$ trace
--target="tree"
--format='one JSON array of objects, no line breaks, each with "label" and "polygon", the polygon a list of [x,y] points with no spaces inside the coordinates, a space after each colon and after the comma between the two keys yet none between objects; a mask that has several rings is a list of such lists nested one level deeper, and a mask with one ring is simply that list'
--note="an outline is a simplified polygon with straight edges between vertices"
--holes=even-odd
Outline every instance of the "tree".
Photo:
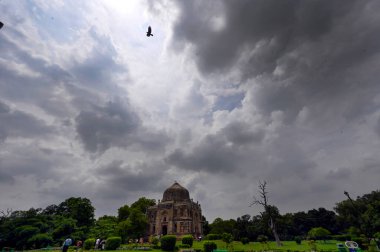
[{"label": "tree", "polygon": [[202,226],[203,234],[206,235],[210,233],[210,227],[209,223],[206,219],[205,216],[202,215],[202,221],[203,225]]},{"label": "tree", "polygon": [[261,200],[254,197],[253,201],[250,206],[256,205],[260,205],[264,207],[264,212],[260,213],[263,217],[267,217],[263,219],[267,219],[268,226],[272,232],[276,242],[277,246],[282,246],[282,244],[279,237],[277,233],[276,220],[276,219],[279,215],[279,211],[278,211],[277,207],[269,205],[268,202],[268,195],[267,197],[268,192],[266,190],[267,182],[266,181],[262,182],[259,182],[259,192]]},{"label": "tree", "polygon": [[216,218],[213,222],[213,223],[209,225],[211,234],[219,234],[228,233],[232,234],[236,228],[236,220],[231,219],[229,220],[224,220],[220,218]]},{"label": "tree", "polygon": [[128,219],[128,218],[130,214],[130,207],[127,205],[125,205],[121,207],[118,210],[118,220],[121,221]]},{"label": "tree", "polygon": [[360,233],[364,235],[369,241],[380,228],[380,191],[377,190],[370,193],[371,194],[366,194],[361,197],[357,197],[354,201],[346,191],[345,194],[348,199],[341,202],[337,203],[335,209],[338,214],[339,221],[344,224],[341,225],[347,228],[351,226],[357,227],[360,231]]},{"label": "tree", "polygon": [[223,240],[226,244],[226,248],[229,248],[229,244],[233,241],[233,238],[231,234],[227,233],[223,233],[222,236],[222,242]]},{"label": "tree", "polygon": [[315,227],[317,228],[313,228],[308,232],[308,236],[312,239],[317,240],[323,240],[325,241],[331,233],[330,231],[322,227]]},{"label": "tree", "polygon": [[95,220],[95,224],[90,230],[90,237],[102,237],[104,238],[113,236],[117,236],[117,230],[118,218],[114,216],[109,216],[105,215],[101,217],[96,221]]},{"label": "tree", "polygon": [[95,221],[94,214],[95,209],[92,205],[90,200],[86,198],[79,198],[72,197],[68,199],[67,199],[58,206],[58,213],[66,217],[70,217],[76,220],[77,222],[77,226],[80,227],[84,226],[89,227],[93,225]]},{"label": "tree", "polygon": [[132,233],[134,234],[134,238],[138,238],[144,236],[145,232],[146,232],[146,228],[148,224],[148,220],[145,214],[141,212],[136,209],[132,209],[131,212],[130,216],[128,218],[129,222],[130,221],[132,228]]},{"label": "tree", "polygon": [[155,204],[155,200],[153,199],[148,199],[144,197],[142,197],[137,200],[137,201],[132,204],[130,208],[132,209],[136,209],[145,214],[147,211],[148,207],[156,205]]}]

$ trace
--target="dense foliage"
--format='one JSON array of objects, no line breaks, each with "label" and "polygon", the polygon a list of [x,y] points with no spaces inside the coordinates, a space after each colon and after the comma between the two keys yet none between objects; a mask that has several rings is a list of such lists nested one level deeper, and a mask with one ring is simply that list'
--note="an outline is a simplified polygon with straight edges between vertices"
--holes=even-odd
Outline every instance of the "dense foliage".
[{"label": "dense foliage", "polygon": [[175,247],[176,241],[176,236],[174,235],[166,235],[161,238],[161,249],[164,251],[173,251]]},{"label": "dense foliage", "polygon": [[88,238],[90,239],[86,239],[84,242],[83,247],[85,250],[89,250],[94,248],[95,240],[96,242],[95,238]]},{"label": "dense foliage", "polygon": [[182,244],[186,244],[190,246],[188,247],[192,247],[193,243],[193,239],[194,240],[192,235],[186,235],[182,237]]},{"label": "dense foliage", "polygon": [[[90,200],[83,198],[76,198],[72,197],[57,205],[51,205],[45,208],[31,209],[24,211],[0,211],[0,250],[4,247],[10,247],[18,250],[40,248],[50,246],[61,246],[63,241],[68,237],[72,237],[74,244],[79,240],[84,241],[84,248],[93,249],[96,238],[105,239],[112,237],[121,237],[121,243],[126,243],[131,239],[137,239],[145,236],[147,221],[145,213],[148,207],[154,205],[155,201],[151,199],[141,198],[129,206],[125,205],[119,208],[116,216],[103,216],[95,220],[94,209]],[[368,238],[375,237],[380,237],[380,191],[374,191],[354,199],[344,200],[336,204],[335,212],[324,208],[313,209],[305,212],[288,213],[281,215],[277,208],[273,208],[275,213],[277,229],[281,240],[292,240],[297,241],[308,238],[319,239],[331,238],[343,241],[352,239],[365,246],[370,245]],[[218,240],[224,237],[227,243],[231,240],[226,234],[231,235],[233,240],[245,242],[262,240],[262,236],[271,240],[275,239],[267,226],[268,218],[264,213],[256,216],[244,215],[235,219],[224,220],[217,217],[212,223],[208,223],[202,215],[205,240]],[[184,239],[182,244],[190,244]]]},{"label": "dense foliage", "polygon": [[105,246],[106,244],[105,249],[108,250],[115,250],[120,247],[121,243],[121,237],[109,237],[106,241]]},{"label": "dense foliage", "polygon": [[32,208],[26,211],[8,211],[6,215],[2,210],[0,217],[0,249],[7,247],[16,248],[17,250],[26,249],[42,248],[49,246],[61,246],[64,240],[68,237],[73,238],[74,244],[79,240],[84,241],[84,249],[94,248],[96,238],[104,239],[117,236],[122,238],[124,243],[128,238],[139,238],[145,235],[147,220],[145,214],[147,207],[154,205],[155,201],[150,199],[141,198],[130,206],[126,205],[119,209],[119,216],[103,216],[95,220],[94,213],[95,209],[92,205],[90,200],[86,198],[76,198],[72,197],[57,205],[51,205],[43,209],[36,209]]},{"label": "dense foliage", "polygon": [[217,244],[214,242],[210,241],[206,241],[204,244],[204,252],[211,252],[216,249],[217,249]]}]

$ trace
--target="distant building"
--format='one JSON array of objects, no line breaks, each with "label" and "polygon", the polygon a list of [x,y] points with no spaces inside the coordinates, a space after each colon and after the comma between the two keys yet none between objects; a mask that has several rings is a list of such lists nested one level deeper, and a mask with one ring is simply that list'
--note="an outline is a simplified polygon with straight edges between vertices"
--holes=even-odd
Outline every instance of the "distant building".
[{"label": "distant building", "polygon": [[198,202],[194,202],[190,198],[188,190],[181,186],[179,183],[175,182],[172,186],[165,190],[162,200],[157,203],[156,205],[148,208],[147,215],[149,221],[148,234],[149,236],[153,236],[171,234],[179,237],[190,234],[196,237],[203,235],[202,226],[202,216],[201,207]]}]

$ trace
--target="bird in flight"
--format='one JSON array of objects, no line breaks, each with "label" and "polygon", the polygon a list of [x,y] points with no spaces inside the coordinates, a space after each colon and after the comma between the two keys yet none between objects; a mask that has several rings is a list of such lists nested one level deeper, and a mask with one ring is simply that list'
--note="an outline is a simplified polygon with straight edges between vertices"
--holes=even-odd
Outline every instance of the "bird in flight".
[{"label": "bird in flight", "polygon": [[2,28],[4,24],[0,21],[0,30]]},{"label": "bird in flight", "polygon": [[151,34],[152,30],[150,26],[148,28],[147,34],[146,32],[147,37],[153,36],[152,32]]}]

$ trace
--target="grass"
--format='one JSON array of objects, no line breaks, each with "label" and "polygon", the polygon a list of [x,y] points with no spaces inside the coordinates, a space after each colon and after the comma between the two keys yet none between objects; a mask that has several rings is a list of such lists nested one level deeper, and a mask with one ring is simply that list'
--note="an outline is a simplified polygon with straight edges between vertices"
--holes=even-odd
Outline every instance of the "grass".
[{"label": "grass", "polygon": [[[277,251],[311,251],[310,247],[307,241],[303,241],[299,246],[295,241],[283,241],[283,246],[278,247],[275,242],[268,242],[267,244],[263,244],[258,242],[251,242],[248,244],[243,245],[241,242],[235,241],[231,243],[234,251],[262,251],[266,250]],[[325,241],[327,242],[320,241],[316,241],[317,251],[338,251],[337,246],[338,241]],[[217,245],[217,249],[226,249],[226,243],[220,240],[214,241]],[[203,249],[203,242],[198,242],[194,241],[193,246],[194,249]]]},{"label": "grass", "polygon": [[[238,251],[254,252],[261,251],[267,251],[290,252],[307,252],[312,251],[307,241],[302,241],[299,245],[294,241],[283,241],[283,246],[277,247],[276,242],[268,242],[267,244],[263,244],[258,242],[251,242],[248,244],[243,245],[240,241],[233,241],[228,249],[226,247],[226,243],[220,240],[213,241],[217,244],[217,249],[226,249],[229,251]],[[320,241],[316,241],[317,252],[338,252],[337,243],[343,243],[341,242],[332,240],[327,242]],[[117,250],[111,252],[127,252],[131,251],[136,252],[145,252],[142,250],[134,250],[133,247],[141,245],[133,244],[135,245],[130,244],[128,245],[122,245],[123,250]],[[195,249],[204,249],[203,245],[205,241],[198,242],[194,240],[192,248]],[[92,250],[94,249],[88,251],[84,250],[80,250],[80,252],[107,252],[100,250]],[[162,250],[158,249],[152,249],[147,252],[163,252]],[[182,243],[179,241],[177,241],[177,246]],[[75,250],[70,250],[67,252],[75,252]],[[149,246],[149,244],[144,244],[143,246]]]}]

